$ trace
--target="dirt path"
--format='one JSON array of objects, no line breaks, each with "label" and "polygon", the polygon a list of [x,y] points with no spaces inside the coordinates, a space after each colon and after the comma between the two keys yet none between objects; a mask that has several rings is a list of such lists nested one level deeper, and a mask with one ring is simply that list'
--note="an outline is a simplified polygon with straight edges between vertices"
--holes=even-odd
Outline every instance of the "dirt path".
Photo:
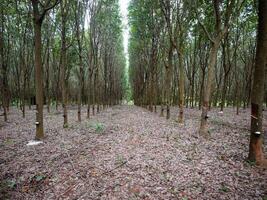
[{"label": "dirt path", "polygon": [[[17,199],[262,199],[267,197],[267,170],[260,169],[244,161],[247,154],[248,138],[249,134],[246,130],[249,118],[245,111],[239,118],[229,119],[234,112],[229,109],[229,113],[216,118],[217,122],[211,128],[212,134],[210,140],[199,138],[197,133],[198,125],[198,110],[186,109],[186,121],[185,126],[180,126],[173,120],[168,121],[142,108],[131,106],[116,106],[108,109],[86,121],[84,113],[82,124],[76,123],[76,110],[70,110],[70,126],[66,129],[62,129],[62,114],[55,111],[45,116],[45,124],[47,137],[42,145],[26,147],[27,142],[34,137],[34,112],[29,110],[26,119],[22,119],[17,111],[12,110],[10,123],[4,125],[0,130],[1,152],[0,159],[1,177],[1,194],[4,198]],[[235,129],[236,123],[243,125],[241,129]],[[216,110],[212,115],[216,116]]]}]

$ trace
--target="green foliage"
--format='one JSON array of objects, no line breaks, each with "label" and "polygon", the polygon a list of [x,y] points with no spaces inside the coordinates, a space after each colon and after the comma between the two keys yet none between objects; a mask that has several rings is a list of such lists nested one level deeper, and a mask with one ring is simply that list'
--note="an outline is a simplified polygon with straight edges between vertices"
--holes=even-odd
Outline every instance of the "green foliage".
[{"label": "green foliage", "polygon": [[103,133],[104,128],[105,128],[103,124],[101,123],[95,123],[94,125],[93,123],[93,128],[94,128],[96,133]]},{"label": "green foliage", "polygon": [[256,162],[254,161],[249,160],[247,159],[246,163],[250,166],[256,166]]},{"label": "green foliage", "polygon": [[17,185],[15,181],[13,180],[7,180],[6,184],[7,186],[8,187],[12,189],[14,189],[16,186]]},{"label": "green foliage", "polygon": [[35,180],[38,182],[43,180],[47,177],[44,175],[37,175],[36,177],[35,175]]},{"label": "green foliage", "polygon": [[229,192],[230,190],[228,187],[223,184],[222,184],[219,190],[222,192]]}]

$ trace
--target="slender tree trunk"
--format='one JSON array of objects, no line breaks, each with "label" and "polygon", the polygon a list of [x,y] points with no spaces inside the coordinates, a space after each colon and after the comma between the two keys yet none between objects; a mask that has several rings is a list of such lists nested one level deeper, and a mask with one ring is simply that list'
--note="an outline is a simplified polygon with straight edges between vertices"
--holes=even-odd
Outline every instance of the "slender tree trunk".
[{"label": "slender tree trunk", "polygon": [[87,106],[87,119],[91,118],[90,117],[90,103],[88,103]]},{"label": "slender tree trunk", "polygon": [[[164,115],[164,92],[162,92],[161,101],[161,109],[160,116],[163,117]],[[163,81],[162,80],[162,82],[163,82]],[[163,91],[164,91],[164,90],[163,89]]]},{"label": "slender tree trunk", "polygon": [[210,101],[212,86],[214,79],[214,70],[216,62],[217,53],[219,46],[219,41],[216,41],[212,44],[209,55],[208,74],[206,86],[203,92],[204,92],[203,97],[202,113],[201,116],[201,123],[199,132],[201,136],[208,137],[208,113]]},{"label": "slender tree trunk", "polygon": [[203,93],[205,81],[205,71],[206,70],[202,69],[202,75],[201,86],[199,96],[199,111],[201,109],[203,98]]},{"label": "slender tree trunk", "polygon": [[50,63],[50,54],[49,43],[50,39],[48,37],[47,46],[48,50],[47,51],[47,59],[46,63],[47,61],[46,65],[47,64],[46,68],[47,66],[46,71],[46,91],[47,107],[47,111],[49,114],[50,110],[50,100],[49,85],[50,73],[49,71],[50,65],[49,61]]},{"label": "slender tree trunk", "polygon": [[224,79],[223,86],[222,95],[221,93],[222,97],[221,96],[222,99],[220,111],[223,111],[225,104],[226,89],[227,75],[224,75]]},{"label": "slender tree trunk", "polygon": [[[78,44],[79,58],[79,84],[78,101],[78,112],[77,110],[78,117],[78,121],[81,122],[81,105],[82,101],[83,87],[84,83],[83,82],[83,68],[82,51],[81,36],[79,16],[77,16],[81,13],[75,13],[76,31],[76,35]],[[79,9],[79,4],[78,7],[77,9]]]},{"label": "slender tree trunk", "polygon": [[237,87],[236,98],[236,115],[239,115],[240,99],[240,90],[239,92],[240,88],[239,86],[235,86]]},{"label": "slender tree trunk", "polygon": [[[82,82],[83,71],[82,66],[82,58],[80,58],[80,72],[79,77],[80,75],[79,79],[80,83],[79,81],[79,86],[78,101],[78,113],[77,111],[78,117],[78,122],[81,122],[81,106],[82,90],[83,85],[82,87],[83,83]],[[79,57],[81,57],[80,55]]]},{"label": "slender tree trunk", "polygon": [[191,96],[191,108],[194,108],[195,94],[194,95],[195,91],[195,74],[194,69],[195,71],[194,67],[195,69],[195,64],[194,62],[192,77],[192,81]]},{"label": "slender tree trunk", "polygon": [[22,110],[23,118],[25,118],[25,105],[26,91],[26,80],[25,67],[27,66],[24,66],[24,72],[23,83],[23,87],[22,94],[23,92],[22,99]]},{"label": "slender tree trunk", "polygon": [[179,58],[179,110],[178,123],[184,123],[184,71],[183,60],[183,56],[181,52],[178,54]]},{"label": "slender tree trunk", "polygon": [[68,127],[68,121],[67,102],[67,96],[66,77],[66,53],[67,49],[66,44],[66,7],[65,1],[61,1],[61,21],[62,25],[61,36],[61,56],[60,69],[61,75],[60,79],[61,81],[62,98],[63,116],[64,120],[63,125],[64,128]]},{"label": "slender tree trunk", "polygon": [[28,102],[28,107],[30,111],[31,109],[31,97],[30,84],[30,80],[29,79],[31,78],[28,78],[27,83],[27,88]]},{"label": "slender tree trunk", "polygon": [[165,66],[166,70],[166,80],[165,84],[166,98],[166,119],[169,119],[170,117],[170,111],[171,97],[171,93],[170,95],[171,89],[171,85],[172,69],[172,61],[173,49],[172,44],[170,44],[171,46],[169,50],[168,57],[168,63],[166,67]]},{"label": "slender tree trunk", "polygon": [[7,100],[8,88],[7,71],[7,65],[5,57],[4,48],[4,11],[3,13],[4,9],[5,8],[1,7],[1,24],[0,41],[0,51],[1,61],[0,59],[1,64],[1,68],[2,74],[1,73],[2,78],[1,87],[3,88],[0,88],[2,93],[2,103],[3,109],[4,121],[6,121],[8,120],[7,116],[8,108],[8,98]]},{"label": "slender tree trunk", "polygon": [[252,89],[251,102],[251,131],[248,160],[255,161],[257,165],[265,164],[267,168],[267,163],[264,157],[263,149],[262,144],[263,137],[262,116],[263,118],[262,112],[264,96],[265,66],[266,68],[267,54],[267,0],[259,0],[258,25],[257,46],[255,63],[254,80]]},{"label": "slender tree trunk", "polygon": [[[42,22],[36,19],[34,19],[34,23],[35,43],[35,62],[34,60],[35,68],[35,73],[36,93],[36,139],[39,140],[44,138],[43,119],[43,77],[42,66],[41,53],[42,49],[41,38],[41,28]],[[35,2],[37,1],[33,1],[31,2]],[[39,5],[34,5],[37,6]]]}]

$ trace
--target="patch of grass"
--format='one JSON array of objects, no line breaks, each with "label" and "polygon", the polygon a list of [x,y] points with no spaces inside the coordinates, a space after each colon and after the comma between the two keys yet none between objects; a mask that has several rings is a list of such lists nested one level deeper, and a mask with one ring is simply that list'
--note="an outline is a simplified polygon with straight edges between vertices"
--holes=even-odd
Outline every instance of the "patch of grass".
[{"label": "patch of grass", "polygon": [[126,160],[122,155],[117,155],[116,157],[115,164],[118,165],[122,165]]},{"label": "patch of grass", "polygon": [[7,145],[11,145],[15,142],[11,139],[9,138],[7,139],[3,142]]},{"label": "patch of grass", "polygon": [[256,162],[254,161],[246,160],[246,163],[250,166],[256,166]]},{"label": "patch of grass", "polygon": [[6,186],[11,189],[14,189],[16,186],[17,185],[15,181],[13,180],[7,180],[6,182]]},{"label": "patch of grass", "polygon": [[103,133],[103,132],[105,128],[104,124],[97,122],[87,122],[85,125],[86,128],[90,128],[95,129],[93,130],[97,133]]},{"label": "patch of grass", "polygon": [[68,128],[70,126],[68,124],[64,124],[63,127],[64,128]]},{"label": "patch of grass", "polygon": [[229,192],[230,190],[228,187],[223,184],[222,184],[220,189],[218,189],[222,192]]},{"label": "patch of grass", "polygon": [[105,126],[101,123],[95,123],[97,124],[93,124],[95,125],[93,126],[95,130],[95,132],[99,133],[103,133],[104,127]]},{"label": "patch of grass", "polygon": [[47,177],[46,176],[41,174],[42,175],[39,175],[35,176],[35,180],[38,182],[43,180]]}]

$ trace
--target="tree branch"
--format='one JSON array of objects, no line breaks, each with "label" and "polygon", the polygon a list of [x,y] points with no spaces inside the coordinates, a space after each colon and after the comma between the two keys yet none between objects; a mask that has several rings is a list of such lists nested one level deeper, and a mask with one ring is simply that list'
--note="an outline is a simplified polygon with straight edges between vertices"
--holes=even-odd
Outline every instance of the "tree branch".
[{"label": "tree branch", "polygon": [[51,1],[52,0],[48,0],[45,4],[44,10],[43,11],[40,15],[40,16],[39,20],[42,21],[43,21],[44,18],[46,13],[48,13],[46,12],[53,8],[60,3],[61,0],[55,0],[55,2],[51,5],[49,7],[49,5]]},{"label": "tree branch", "polygon": [[208,38],[212,43],[216,43],[215,42],[211,37],[203,23],[198,19],[198,21],[200,25],[204,31]]}]

